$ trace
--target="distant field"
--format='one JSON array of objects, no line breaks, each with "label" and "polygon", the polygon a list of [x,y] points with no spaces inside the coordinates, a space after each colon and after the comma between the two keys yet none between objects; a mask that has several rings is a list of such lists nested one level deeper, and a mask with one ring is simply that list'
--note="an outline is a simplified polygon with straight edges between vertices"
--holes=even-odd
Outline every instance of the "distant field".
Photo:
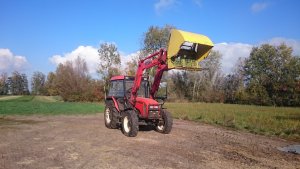
[{"label": "distant field", "polygon": [[68,114],[91,114],[99,112],[103,112],[104,108],[102,104],[98,103],[89,103],[67,102],[62,102],[59,97],[43,96],[8,96],[4,97],[0,97],[0,115],[22,115],[43,114],[47,115]]},{"label": "distant field", "polygon": [[204,122],[210,124],[214,124],[228,127],[242,130],[246,130],[255,133],[267,135],[276,135],[281,137],[295,140],[300,141],[300,108],[271,107],[259,106],[242,105],[211,103],[166,103],[165,105],[175,118]]}]

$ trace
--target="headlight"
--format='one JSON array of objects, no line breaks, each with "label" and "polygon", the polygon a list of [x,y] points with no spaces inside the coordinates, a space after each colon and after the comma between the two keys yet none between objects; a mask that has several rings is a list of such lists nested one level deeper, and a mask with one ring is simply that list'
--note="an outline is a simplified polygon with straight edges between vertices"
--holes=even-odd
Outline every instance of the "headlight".
[{"label": "headlight", "polygon": [[159,109],[159,106],[157,105],[153,105],[149,106],[149,109]]}]

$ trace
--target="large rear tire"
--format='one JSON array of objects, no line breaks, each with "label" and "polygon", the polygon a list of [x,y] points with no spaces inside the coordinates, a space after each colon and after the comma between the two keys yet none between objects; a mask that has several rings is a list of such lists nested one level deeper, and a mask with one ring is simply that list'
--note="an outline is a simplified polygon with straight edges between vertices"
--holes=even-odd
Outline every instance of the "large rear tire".
[{"label": "large rear tire", "polygon": [[164,110],[161,111],[162,120],[157,123],[156,126],[156,131],[157,131],[164,134],[169,134],[171,132],[173,123],[173,119],[171,115],[168,111]]},{"label": "large rear tire", "polygon": [[137,136],[139,128],[138,121],[138,117],[136,113],[132,110],[128,110],[123,113],[122,120],[122,130],[123,134],[129,137],[133,137]]},{"label": "large rear tire", "polygon": [[118,127],[117,124],[118,120],[117,116],[117,112],[116,108],[113,107],[109,105],[108,104],[105,108],[104,116],[105,124],[106,127],[112,129],[116,129]]}]

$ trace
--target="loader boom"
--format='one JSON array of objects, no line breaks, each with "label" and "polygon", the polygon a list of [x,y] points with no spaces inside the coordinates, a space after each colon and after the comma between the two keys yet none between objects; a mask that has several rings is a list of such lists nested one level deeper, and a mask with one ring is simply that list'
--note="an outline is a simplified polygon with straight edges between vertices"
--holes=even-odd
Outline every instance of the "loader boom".
[{"label": "loader boom", "polygon": [[163,74],[163,72],[168,70],[167,61],[167,51],[163,49],[160,49],[159,51],[139,61],[138,66],[137,73],[136,71],[135,79],[133,87],[131,91],[131,95],[130,100],[131,104],[135,105],[135,103],[137,95],[137,91],[139,90],[141,83],[144,70],[147,69],[157,66],[156,72],[154,77],[154,81],[151,87],[150,92],[150,98],[153,99],[154,99],[156,93],[159,87],[160,82]]},{"label": "loader boom", "polygon": [[173,29],[171,32],[170,38],[168,46],[168,51],[164,49],[161,49],[157,52],[139,61],[134,83],[133,87],[131,91],[130,104],[135,105],[138,90],[139,90],[141,83],[144,70],[157,66],[155,74],[153,83],[150,89],[150,98],[154,100],[155,95],[158,90],[161,80],[164,71],[171,69],[192,70],[202,70],[199,66],[199,62],[207,57],[210,51],[213,46],[213,44],[209,38],[203,35],[196,34],[179,30]]}]

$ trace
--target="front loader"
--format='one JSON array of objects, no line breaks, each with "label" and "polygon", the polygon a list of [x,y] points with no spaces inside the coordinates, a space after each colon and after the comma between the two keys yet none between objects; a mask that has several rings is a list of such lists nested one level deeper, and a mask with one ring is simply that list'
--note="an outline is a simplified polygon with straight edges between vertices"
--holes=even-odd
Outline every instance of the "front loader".
[{"label": "front loader", "polygon": [[[122,75],[112,77],[110,81],[110,87],[105,102],[105,113],[104,111],[105,126],[112,129],[121,128],[124,135],[131,137],[135,137],[139,130],[139,125],[148,125],[155,126],[156,131],[166,134],[171,133],[173,121],[171,114],[163,106],[159,101],[160,98],[156,96],[159,88],[162,76],[164,72],[172,69],[189,70],[193,70],[200,71],[199,62],[208,56],[213,46],[212,42],[207,36],[174,29],[171,32],[167,50],[161,49],[157,52],[139,61],[135,77]],[[153,67],[157,67],[152,85],[150,84],[148,76],[143,72]]]}]

